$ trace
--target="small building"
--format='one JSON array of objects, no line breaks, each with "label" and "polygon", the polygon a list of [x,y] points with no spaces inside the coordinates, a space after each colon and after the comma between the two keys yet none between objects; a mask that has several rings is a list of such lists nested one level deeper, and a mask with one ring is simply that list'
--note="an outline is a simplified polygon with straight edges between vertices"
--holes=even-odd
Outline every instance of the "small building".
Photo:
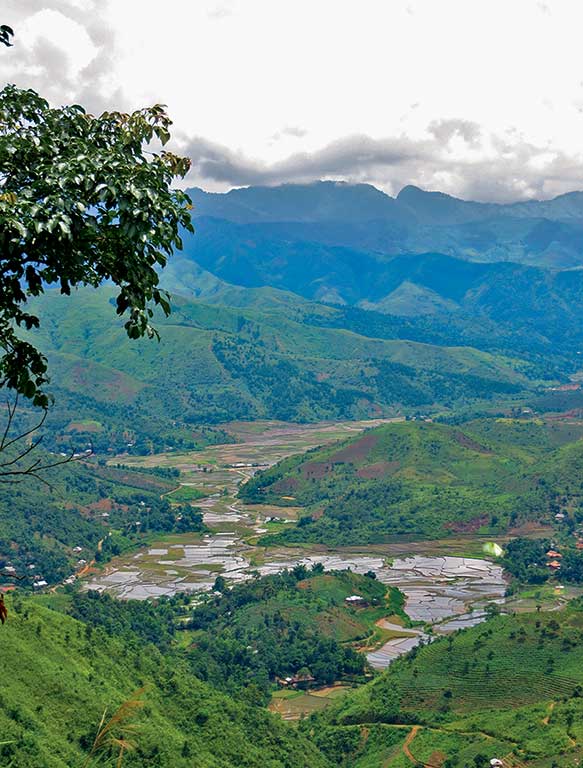
[{"label": "small building", "polygon": [[33,588],[38,589],[44,588],[44,587],[48,586],[48,584],[46,580],[42,579],[33,583]]},{"label": "small building", "polygon": [[546,557],[555,559],[558,558],[562,558],[562,554],[561,553],[554,550],[550,550],[546,553]]},{"label": "small building", "polygon": [[494,758],[490,760],[490,764],[491,768],[503,768],[504,764],[502,760],[497,758]]},{"label": "small building", "polygon": [[583,542],[582,540],[578,540],[576,543],[576,549],[581,550],[583,549]]},{"label": "small building", "polygon": [[559,569],[561,567],[561,563],[557,560],[550,561],[552,562],[547,563],[547,567],[549,567],[555,570]]},{"label": "small building", "polygon": [[[288,684],[297,689],[303,689],[308,688],[315,682],[315,678],[310,674],[298,674],[290,678]],[[286,677],[286,682],[288,679]]]},{"label": "small building", "polygon": [[361,607],[367,603],[362,596],[356,595],[352,595],[345,598],[345,602],[349,605]]}]

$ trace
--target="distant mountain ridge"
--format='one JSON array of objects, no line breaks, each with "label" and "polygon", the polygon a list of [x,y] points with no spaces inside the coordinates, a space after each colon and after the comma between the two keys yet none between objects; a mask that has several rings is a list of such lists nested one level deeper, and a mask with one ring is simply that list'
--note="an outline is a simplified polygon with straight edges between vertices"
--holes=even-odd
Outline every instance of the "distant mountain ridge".
[{"label": "distant mountain ridge", "polygon": [[549,200],[522,201],[506,204],[477,202],[463,200],[438,191],[426,191],[412,185],[403,188],[396,197],[397,202],[416,214],[419,223],[444,225],[486,220],[500,216],[512,218],[522,218],[547,219],[559,221],[579,220],[583,219],[583,192],[577,191],[563,194]]},{"label": "distant mountain ridge", "polygon": [[455,224],[486,220],[495,217],[546,219],[557,221],[583,220],[583,191],[569,192],[548,200],[531,200],[505,204],[468,201],[437,191],[427,191],[413,185],[405,186],[394,198],[371,185],[332,181],[321,181],[308,184],[291,184],[237,188],[225,193],[210,193],[196,187],[188,190],[195,206],[195,216],[210,216],[240,223],[286,221],[319,222],[344,219],[348,221],[371,221],[381,219],[390,219],[419,224]]},{"label": "distant mountain ridge", "polygon": [[[241,188],[224,194],[208,193],[198,189],[189,190],[194,206],[196,235],[185,234],[183,259],[193,261],[222,281],[250,288],[277,287],[323,303],[357,305],[391,313],[410,315],[449,307],[443,296],[428,293],[425,284],[403,288],[396,304],[388,296],[400,286],[393,284],[396,259],[416,258],[428,254],[444,256],[473,264],[498,265],[504,262],[545,269],[550,274],[583,267],[583,192],[572,192],[550,200],[499,204],[464,201],[439,192],[427,192],[409,185],[394,198],[369,185],[319,181],[313,184]],[[578,279],[575,273],[569,273],[562,280]],[[435,269],[448,265],[434,261]],[[407,303],[412,294],[414,299],[410,307]]]}]

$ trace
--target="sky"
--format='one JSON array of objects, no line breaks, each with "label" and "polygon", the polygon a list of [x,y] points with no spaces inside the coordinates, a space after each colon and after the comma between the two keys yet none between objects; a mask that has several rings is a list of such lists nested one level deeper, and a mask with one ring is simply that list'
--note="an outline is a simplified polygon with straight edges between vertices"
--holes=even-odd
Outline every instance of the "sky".
[{"label": "sky", "polygon": [[54,104],[81,103],[94,114],[109,109],[128,111],[155,103],[165,103],[174,122],[172,148],[190,157],[193,165],[184,185],[220,191],[240,186],[334,179],[370,183],[393,195],[408,183],[475,200],[502,201],[549,197],[583,188],[583,4],[569,0],[235,0],[3,0],[0,22],[15,28],[14,47],[0,49],[0,81],[34,88]]}]

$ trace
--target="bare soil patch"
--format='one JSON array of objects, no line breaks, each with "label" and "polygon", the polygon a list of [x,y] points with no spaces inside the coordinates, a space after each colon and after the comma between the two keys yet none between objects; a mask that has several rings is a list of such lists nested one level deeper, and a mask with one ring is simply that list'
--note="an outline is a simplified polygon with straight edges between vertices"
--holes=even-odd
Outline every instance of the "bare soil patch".
[{"label": "bare soil patch", "polygon": [[320,479],[332,471],[332,464],[325,462],[308,462],[301,467],[301,475],[307,479]]},{"label": "bare soil patch", "polygon": [[272,490],[279,494],[285,495],[290,494],[296,491],[298,487],[299,483],[298,478],[282,478],[275,483],[272,487]]},{"label": "bare soil patch", "polygon": [[400,463],[397,461],[390,462],[384,461],[380,461],[361,468],[356,472],[357,476],[363,479],[378,479],[394,473],[400,468]]},{"label": "bare soil patch", "polygon": [[489,519],[488,515],[481,515],[466,521],[451,522],[444,525],[444,528],[457,533],[472,533],[478,531],[480,528],[488,523]]},{"label": "bare soil patch", "polygon": [[464,447],[481,453],[490,454],[492,453],[492,451],[471,438],[461,431],[454,432],[454,438],[458,444]]},{"label": "bare soil patch", "polygon": [[375,448],[379,441],[378,435],[368,434],[350,445],[338,451],[330,456],[330,462],[351,463],[361,461],[367,457],[370,452]]}]

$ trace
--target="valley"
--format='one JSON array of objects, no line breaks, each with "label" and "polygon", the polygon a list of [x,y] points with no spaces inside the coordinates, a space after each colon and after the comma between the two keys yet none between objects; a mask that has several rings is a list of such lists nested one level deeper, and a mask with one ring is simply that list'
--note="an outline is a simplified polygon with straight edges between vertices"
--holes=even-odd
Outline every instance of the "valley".
[{"label": "valley", "polygon": [[[54,371],[58,402],[43,432],[47,447],[56,452],[69,445],[95,448],[98,455],[58,473],[58,491],[43,496],[29,488],[2,511],[13,527],[12,508],[27,522],[3,542],[4,563],[21,570],[36,560],[34,572],[50,579],[29,604],[67,615],[95,634],[153,648],[188,686],[192,677],[211,692],[275,719],[314,751],[309,763],[365,768],[421,761],[436,767],[444,762],[433,753],[473,762],[483,751],[524,756],[524,734],[509,742],[503,730],[488,736],[490,718],[449,725],[448,682],[433,679],[430,660],[468,633],[487,632],[500,611],[513,626],[535,613],[562,618],[583,593],[583,560],[575,545],[583,542],[583,426],[577,352],[578,313],[567,308],[570,294],[561,281],[547,304],[530,301],[531,322],[501,324],[498,309],[509,297],[491,294],[490,317],[461,296],[500,288],[502,268],[489,275],[436,256],[392,264],[393,279],[427,281],[443,267],[459,276],[459,309],[426,313],[428,293],[405,286],[384,307],[329,306],[279,289],[218,284],[199,268],[178,260],[167,277],[176,291],[172,318],[159,321],[163,343],[129,342],[109,315],[110,289],[80,290],[64,308],[53,292],[37,299],[47,322],[38,338]],[[173,708],[174,686],[147,667],[162,717]],[[382,687],[419,657],[425,684],[404,682],[396,695]],[[484,706],[477,693],[482,672],[471,669],[455,695]],[[560,675],[541,695],[571,695],[579,677],[573,672],[566,683]],[[209,713],[192,701],[195,719],[220,730],[221,705]],[[547,565],[551,542],[563,559],[565,581]],[[543,285],[548,275],[520,272],[518,279]],[[407,707],[407,686],[418,693],[419,710]],[[543,318],[556,307],[555,321],[542,334]],[[49,627],[53,617],[39,613],[38,626]],[[67,653],[59,641],[53,652],[57,660]],[[503,558],[494,556],[493,541],[504,550]],[[516,700],[506,691],[508,710]],[[245,720],[243,708],[231,716]]]},{"label": "valley", "polygon": [[583,768],[583,159],[581,141],[580,9],[573,3],[364,2],[330,3],[209,0],[160,4],[85,0],[7,0],[0,28],[0,237],[0,768]]},{"label": "valley", "polygon": [[[292,425],[274,422],[232,423],[221,426],[237,439],[234,443],[210,447],[197,453],[170,453],[145,457],[119,457],[132,466],[172,468],[180,471],[180,490],[169,492],[167,499],[186,491],[196,496],[192,503],[201,509],[208,533],[173,534],[155,538],[149,546],[116,558],[86,579],[83,586],[124,599],[142,599],[212,590],[218,576],[230,584],[242,583],[256,575],[265,576],[301,565],[309,568],[320,563],[327,572],[349,569],[358,574],[373,572],[381,583],[398,588],[405,596],[405,610],[410,619],[439,634],[452,632],[484,620],[483,607],[492,600],[504,602],[507,584],[501,566],[485,560],[482,549],[490,533],[460,533],[444,539],[426,540],[410,535],[392,541],[367,545],[335,546],[323,543],[264,546],[257,542],[267,534],[274,535],[294,527],[303,511],[290,500],[279,503],[250,504],[236,494],[260,468],[265,470],[292,455],[300,455],[369,430],[385,426],[408,429],[404,421],[373,421],[330,424]],[[369,663],[380,670],[428,635],[416,630],[403,630],[368,653]],[[548,594],[546,609],[561,604],[563,599]],[[528,609],[528,601],[514,600],[514,610]],[[549,530],[533,526],[531,535],[544,535]],[[504,543],[509,534],[501,533],[496,540]],[[380,630],[392,629],[390,625],[379,625]]]},{"label": "valley", "polygon": [[[542,351],[554,343],[537,335],[538,351],[526,350],[524,328],[489,336],[490,320],[421,318],[387,315],[361,307],[329,307],[283,291],[222,286],[199,301],[177,296],[173,318],[160,324],[166,347],[132,346],[112,326],[105,313],[108,290],[78,292],[64,316],[54,294],[43,297],[48,330],[42,341],[54,367],[60,402],[44,435],[54,451],[69,443],[97,447],[97,456],[60,470],[56,489],[43,496],[27,488],[17,506],[28,525],[3,543],[5,563],[23,570],[33,558],[51,582],[19,607],[18,597],[7,597],[21,645],[30,611],[42,632],[52,630],[55,612],[81,624],[54,638],[50,652],[59,666],[70,648],[76,659],[89,651],[66,638],[71,634],[104,637],[122,654],[142,643],[170,672],[157,674],[154,661],[128,655],[151,689],[162,731],[179,698],[172,692],[188,685],[211,705],[186,697],[195,722],[221,731],[223,701],[233,702],[231,739],[239,739],[239,723],[261,710],[260,731],[275,721],[290,751],[301,743],[310,765],[397,766],[419,761],[436,768],[449,756],[462,766],[486,753],[539,756],[541,750],[524,729],[510,738],[490,713],[488,699],[497,697],[509,712],[528,699],[526,678],[492,670],[493,647],[474,670],[465,637],[475,637],[478,649],[496,622],[506,621],[510,654],[533,614],[546,626],[557,616],[562,653],[573,641],[570,625],[583,592],[582,557],[574,548],[583,542],[583,425],[576,353],[568,340],[548,361]],[[555,676],[537,641],[530,668],[541,696],[549,697],[546,715],[561,751],[573,747],[573,737],[551,719],[561,696],[575,696],[580,677],[573,667]],[[135,675],[128,669],[122,686],[109,689],[115,702],[129,695]],[[548,569],[548,548],[557,548],[567,579]],[[446,648],[459,648],[459,663],[451,682]],[[190,744],[188,717],[172,737]],[[477,347],[452,344],[460,328]],[[522,690],[515,696],[511,685],[495,690],[504,675]],[[521,710],[516,717],[539,720],[539,711]],[[106,660],[96,655],[94,663],[110,677]],[[13,716],[6,726],[10,734],[21,734]],[[142,754],[155,750],[149,737],[139,747]],[[240,752],[254,755],[251,745],[240,741]],[[67,341],[82,327],[82,341]],[[2,509],[8,521],[15,501]],[[466,700],[477,718],[466,717]],[[196,285],[208,279],[196,270]],[[493,542],[505,551],[496,557]]]}]

